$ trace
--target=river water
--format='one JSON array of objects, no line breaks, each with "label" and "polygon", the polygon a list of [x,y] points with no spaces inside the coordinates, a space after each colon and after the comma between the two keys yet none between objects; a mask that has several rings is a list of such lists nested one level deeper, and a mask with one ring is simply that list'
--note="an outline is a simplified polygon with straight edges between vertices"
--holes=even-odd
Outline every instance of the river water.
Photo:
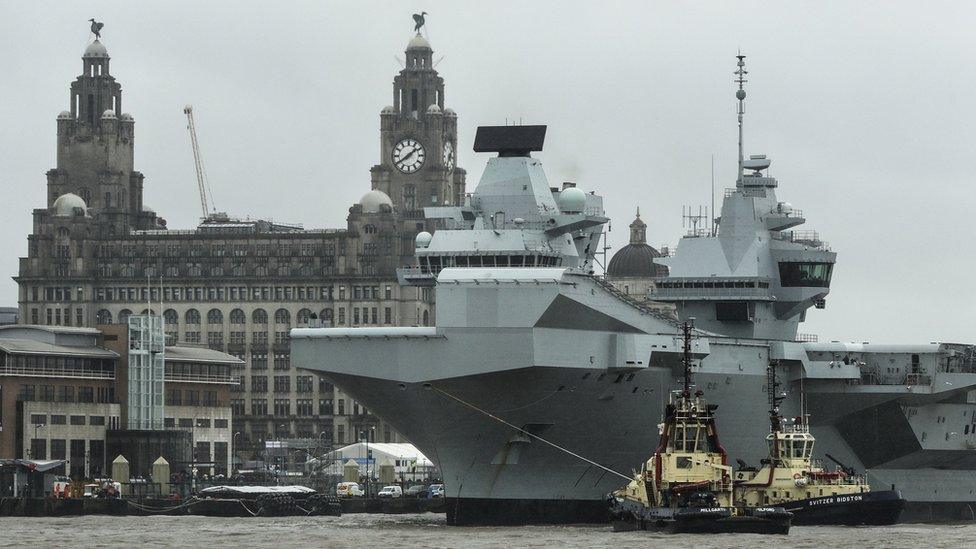
[{"label": "river water", "polygon": [[347,514],[342,517],[233,518],[185,517],[121,517],[99,516],[52,518],[0,518],[0,547],[29,547],[36,549],[53,547],[235,547],[286,549],[290,547],[371,549],[376,547],[489,548],[537,547],[586,548],[666,547],[671,548],[752,548],[769,546],[814,548],[831,547],[835,549],[873,547],[927,549],[935,547],[976,548],[976,524],[942,525],[901,525],[886,527],[793,527],[789,536],[731,535],[666,535],[641,532],[612,533],[609,526],[448,527],[443,514],[380,515],[370,514]]}]

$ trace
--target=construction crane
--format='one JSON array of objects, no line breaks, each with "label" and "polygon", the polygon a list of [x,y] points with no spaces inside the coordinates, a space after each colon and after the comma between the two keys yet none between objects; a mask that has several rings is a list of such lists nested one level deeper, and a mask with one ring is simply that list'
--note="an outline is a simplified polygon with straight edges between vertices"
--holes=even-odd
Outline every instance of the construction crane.
[{"label": "construction crane", "polygon": [[[210,209],[213,201],[212,195],[208,184],[199,146],[194,122],[192,105],[186,105],[183,112],[186,114],[191,141],[201,206],[203,218],[207,219],[211,213]],[[210,199],[208,203],[208,195],[210,195]]]}]

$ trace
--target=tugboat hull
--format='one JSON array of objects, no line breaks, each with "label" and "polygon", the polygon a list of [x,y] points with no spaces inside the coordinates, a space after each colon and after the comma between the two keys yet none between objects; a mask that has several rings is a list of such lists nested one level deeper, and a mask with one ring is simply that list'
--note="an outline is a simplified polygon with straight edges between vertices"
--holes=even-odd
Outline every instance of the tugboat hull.
[{"label": "tugboat hull", "polygon": [[725,533],[788,534],[791,524],[792,514],[781,507],[751,508],[739,509],[737,514],[730,508],[681,508],[677,509],[639,506],[633,502],[618,502],[611,511],[611,524],[615,532],[642,530],[669,533],[699,533],[706,534]]},{"label": "tugboat hull", "polygon": [[843,494],[788,502],[784,505],[794,515],[792,524],[801,525],[889,525],[897,523],[906,504],[906,500],[902,496],[900,491],[875,491],[856,494]]}]

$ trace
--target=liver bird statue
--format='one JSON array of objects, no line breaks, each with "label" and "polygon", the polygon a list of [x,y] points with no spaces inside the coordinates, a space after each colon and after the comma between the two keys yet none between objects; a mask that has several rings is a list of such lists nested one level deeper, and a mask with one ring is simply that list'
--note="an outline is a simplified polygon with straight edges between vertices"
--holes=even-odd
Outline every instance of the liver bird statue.
[{"label": "liver bird statue", "polygon": [[419,14],[413,14],[413,18],[415,22],[415,27],[414,29],[417,34],[420,34],[420,29],[424,26],[425,22],[425,15],[428,13],[424,11]]},{"label": "liver bird statue", "polygon": [[91,32],[95,35],[96,39],[100,39],[100,32],[104,25],[103,23],[95,21],[94,18],[88,20],[92,23],[90,28]]}]

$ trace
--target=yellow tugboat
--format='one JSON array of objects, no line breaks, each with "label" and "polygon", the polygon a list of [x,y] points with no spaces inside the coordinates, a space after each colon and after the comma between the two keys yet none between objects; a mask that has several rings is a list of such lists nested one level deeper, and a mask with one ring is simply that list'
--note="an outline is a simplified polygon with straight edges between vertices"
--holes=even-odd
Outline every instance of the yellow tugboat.
[{"label": "yellow tugboat", "polygon": [[791,514],[781,506],[771,505],[737,504],[734,500],[732,469],[727,463],[727,455],[718,438],[715,421],[716,405],[707,404],[701,390],[691,393],[691,323],[683,325],[684,341],[684,381],[682,390],[673,392],[667,406],[657,449],[627,486],[609,495],[611,521],[615,531],[640,530],[655,530],[676,533],[744,533],[787,534],[791,524]]},{"label": "yellow tugboat", "polygon": [[767,437],[770,453],[758,469],[747,467],[740,461],[740,469],[735,473],[734,500],[738,505],[751,506],[769,505],[782,506],[793,513],[793,524],[804,525],[824,524],[837,525],[883,525],[896,523],[905,505],[905,501],[898,490],[872,491],[864,476],[859,475],[827,454],[838,466],[838,470],[828,471],[817,461],[811,459],[815,438],[810,432],[808,418],[803,416],[790,419],[781,418],[779,406],[784,397],[777,395],[776,364],[771,362],[767,371],[767,389],[770,406],[770,433]]}]

